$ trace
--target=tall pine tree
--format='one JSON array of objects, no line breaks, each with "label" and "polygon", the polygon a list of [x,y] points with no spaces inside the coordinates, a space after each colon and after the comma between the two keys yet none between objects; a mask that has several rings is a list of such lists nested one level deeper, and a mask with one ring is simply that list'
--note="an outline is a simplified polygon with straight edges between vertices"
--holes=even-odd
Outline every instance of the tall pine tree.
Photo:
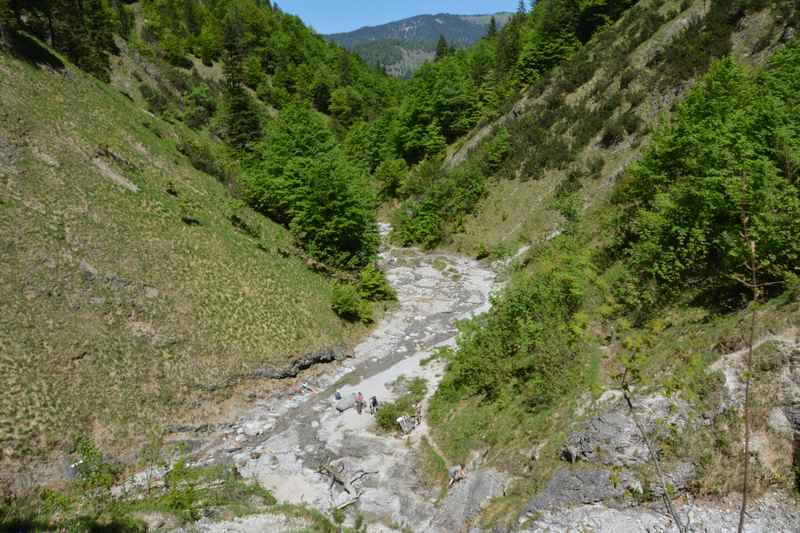
[{"label": "tall pine tree", "polygon": [[253,103],[249,95],[244,88],[244,63],[246,51],[244,39],[245,27],[241,12],[235,6],[227,15],[224,22],[224,65],[225,87],[224,95],[225,109],[225,136],[228,143],[235,148],[244,149],[249,144],[259,138],[261,133],[261,124]]},{"label": "tall pine tree", "polygon": [[496,20],[494,16],[492,16],[490,22],[487,32],[487,37],[490,39],[494,39],[497,35],[498,32]]},{"label": "tall pine tree", "polygon": [[449,55],[450,49],[448,44],[444,36],[440,34],[436,49],[436,61],[440,60]]}]

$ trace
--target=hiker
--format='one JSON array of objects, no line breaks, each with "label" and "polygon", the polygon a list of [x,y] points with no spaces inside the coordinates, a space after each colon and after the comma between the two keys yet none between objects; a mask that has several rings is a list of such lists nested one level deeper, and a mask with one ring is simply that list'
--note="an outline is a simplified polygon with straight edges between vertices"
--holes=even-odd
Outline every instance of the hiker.
[{"label": "hiker", "polygon": [[361,392],[358,392],[356,396],[356,409],[359,415],[361,414],[365,403],[363,395]]},{"label": "hiker", "polygon": [[370,398],[370,414],[375,415],[377,411],[378,405],[378,401],[375,395]]},{"label": "hiker", "polygon": [[456,482],[464,478],[465,476],[465,470],[463,464],[459,464],[453,466],[448,469],[449,477],[450,477],[449,481],[448,488],[452,486]]},{"label": "hiker", "polygon": [[340,391],[336,391],[334,397],[337,401],[342,399],[342,395],[341,395]]},{"label": "hiker", "polygon": [[415,413],[415,421],[417,426],[421,425],[422,417],[422,411],[423,407],[421,401],[416,404]]}]

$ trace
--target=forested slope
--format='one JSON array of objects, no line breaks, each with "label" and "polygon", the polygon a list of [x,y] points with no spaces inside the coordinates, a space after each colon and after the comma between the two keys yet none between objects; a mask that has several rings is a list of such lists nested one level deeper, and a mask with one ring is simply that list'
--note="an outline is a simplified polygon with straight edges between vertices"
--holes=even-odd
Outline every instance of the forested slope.
[{"label": "forested slope", "polygon": [[[522,509],[533,526],[549,512],[598,501],[659,507],[663,490],[707,499],[741,490],[744,425],[742,406],[751,313],[756,316],[753,338],[767,340],[754,353],[750,428],[760,447],[751,457],[749,490],[756,495],[796,492],[792,399],[791,360],[797,348],[798,202],[798,118],[794,96],[798,73],[797,6],[790,2],[640,2],[583,40],[581,24],[548,29],[554,14],[579,22],[581,9],[566,2],[541,2],[522,21],[522,42],[507,84],[529,85],[513,105],[493,107],[505,111],[455,144],[445,162],[429,157],[401,182],[393,236],[401,243],[451,247],[480,256],[505,257],[524,245],[533,247],[516,262],[507,288],[495,299],[493,311],[464,325],[457,349],[443,352],[449,368],[430,408],[435,436],[449,461],[483,456],[518,476],[517,485],[487,511],[484,521],[511,525]],[[638,430],[629,417],[638,412],[661,460],[658,468],[648,454],[630,458]],[[580,490],[569,484],[586,475]],[[612,424],[609,436],[596,428]]]}]

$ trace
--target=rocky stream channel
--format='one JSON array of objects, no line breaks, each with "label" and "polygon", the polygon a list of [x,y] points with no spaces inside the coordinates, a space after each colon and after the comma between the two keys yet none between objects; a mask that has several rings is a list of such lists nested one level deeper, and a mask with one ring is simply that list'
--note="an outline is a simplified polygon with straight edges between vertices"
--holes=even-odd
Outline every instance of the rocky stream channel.
[{"label": "rocky stream channel", "polygon": [[[368,532],[482,532],[476,525],[480,514],[492,499],[505,494],[512,477],[481,463],[477,454],[467,466],[467,477],[445,492],[426,484],[422,475],[420,446],[424,438],[436,448],[425,421],[408,434],[382,432],[367,409],[360,415],[353,407],[340,412],[335,396],[338,391],[346,400],[357,392],[384,402],[394,400],[403,390],[395,385],[399,378],[424,378],[428,385],[425,406],[443,377],[444,361],[429,358],[441,346],[455,346],[458,322],[489,310],[491,293],[501,285],[497,278],[513,259],[492,264],[445,253],[431,253],[385,246],[380,255],[389,281],[397,291],[398,304],[354,350],[352,356],[319,368],[296,390],[259,398],[233,422],[199,432],[194,427],[174,435],[191,443],[191,456],[195,465],[232,464],[241,475],[270,490],[279,502],[302,505],[329,515],[337,508],[346,512],[345,525],[352,525],[358,516],[364,518]],[[645,532],[676,531],[675,523],[659,504],[641,507],[624,496],[641,485],[624,474],[616,483],[611,469],[647,462],[646,449],[625,409],[620,407],[619,391],[607,391],[594,407],[596,415],[577,422],[564,450],[575,465],[564,464],[512,523],[515,531],[536,532],[554,531]],[[210,509],[201,520],[185,529],[156,518],[151,528],[160,531],[196,531],[212,533],[238,533],[310,531],[308,519],[273,511],[237,518],[221,516]],[[751,506],[747,532],[800,532],[800,509],[784,495],[770,492]],[[735,497],[713,503],[687,500],[678,509],[688,532],[721,532],[735,530],[737,515]],[[677,427],[686,427],[686,406],[656,395],[637,399],[647,412],[645,424],[672,416]],[[117,488],[117,493],[132,493],[163,478],[167,469],[142,471]],[[666,474],[676,488],[693,475],[692,464],[680,465]],[[738,379],[735,353],[720,359],[726,375],[735,386]],[[800,346],[793,338],[784,340],[797,356],[797,373],[800,377]],[[787,405],[800,399],[799,386]]]},{"label": "rocky stream channel", "polygon": [[[426,405],[441,379],[445,368],[440,360],[425,361],[439,346],[454,346],[458,322],[488,310],[501,263],[491,264],[449,254],[383,247],[380,257],[388,279],[397,292],[398,305],[383,318],[371,334],[355,348],[352,355],[312,380],[295,395],[260,399],[234,423],[204,439],[191,454],[200,464],[233,463],[245,478],[254,479],[272,492],[278,501],[304,505],[327,513],[338,506],[347,509],[349,522],[359,513],[369,522],[369,531],[457,531],[492,498],[502,493],[508,477],[492,469],[476,469],[444,497],[426,486],[421,478],[417,449],[428,428],[424,422],[408,435],[382,432],[368,409],[359,415],[354,408],[338,412],[334,395],[338,390],[345,399],[360,391],[367,399],[374,395],[381,401],[392,401],[401,391],[394,385],[401,376],[410,379],[421,377],[427,381]],[[265,513],[228,521],[202,520],[195,526],[199,531],[220,532],[295,531],[304,527],[301,520]],[[164,470],[139,473],[120,489],[127,491],[164,474]],[[330,476],[320,472],[320,465],[327,465],[349,484],[333,483]]]}]

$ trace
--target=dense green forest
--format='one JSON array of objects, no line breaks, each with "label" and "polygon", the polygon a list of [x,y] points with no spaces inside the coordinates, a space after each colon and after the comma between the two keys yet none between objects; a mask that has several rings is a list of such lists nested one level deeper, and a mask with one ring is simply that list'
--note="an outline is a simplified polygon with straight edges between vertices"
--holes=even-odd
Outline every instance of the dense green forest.
[{"label": "dense green forest", "polygon": [[[574,2],[558,0],[541,2],[528,14],[523,4],[502,31],[492,28],[478,44],[464,51],[445,48],[404,85],[367,66],[359,57],[321,39],[296,18],[259,1],[145,0],[137,4],[93,0],[83,8],[83,2],[44,1],[31,4],[6,0],[3,18],[6,31],[23,30],[50,43],[78,65],[105,80],[110,76],[110,59],[115,47],[112,30],[146,57],[166,62],[179,94],[143,85],[140,90],[153,111],[196,128],[207,128],[231,147],[226,156],[215,155],[210,148],[186,145],[185,149],[201,166],[237,183],[246,202],[291,228],[310,255],[337,268],[356,269],[369,263],[377,248],[374,213],[378,200],[398,196],[406,200],[408,221],[400,220],[398,235],[403,243],[422,242],[432,246],[440,239],[441,227],[461,210],[473,206],[480,197],[484,172],[493,170],[491,161],[482,170],[462,170],[472,184],[447,201],[459,204],[448,208],[453,214],[429,212],[438,201],[420,198],[443,187],[432,174],[447,146],[479,124],[497,116],[512,103],[518,92],[576,53],[595,32],[613,22],[632,2]],[[217,82],[199,76],[196,62],[207,66],[223,64],[223,78]],[[323,185],[341,196],[334,205],[323,205],[325,196],[304,194]],[[221,156],[241,162],[241,172],[229,177],[230,164],[213,160]],[[313,173],[303,171],[311,154],[324,155],[324,162],[316,161]],[[505,149],[500,140],[487,157],[499,159]],[[86,27],[86,32],[67,32],[67,27]],[[423,162],[419,170],[409,175],[408,167]],[[427,193],[426,179],[438,183]],[[347,240],[335,237],[347,232]]]}]

